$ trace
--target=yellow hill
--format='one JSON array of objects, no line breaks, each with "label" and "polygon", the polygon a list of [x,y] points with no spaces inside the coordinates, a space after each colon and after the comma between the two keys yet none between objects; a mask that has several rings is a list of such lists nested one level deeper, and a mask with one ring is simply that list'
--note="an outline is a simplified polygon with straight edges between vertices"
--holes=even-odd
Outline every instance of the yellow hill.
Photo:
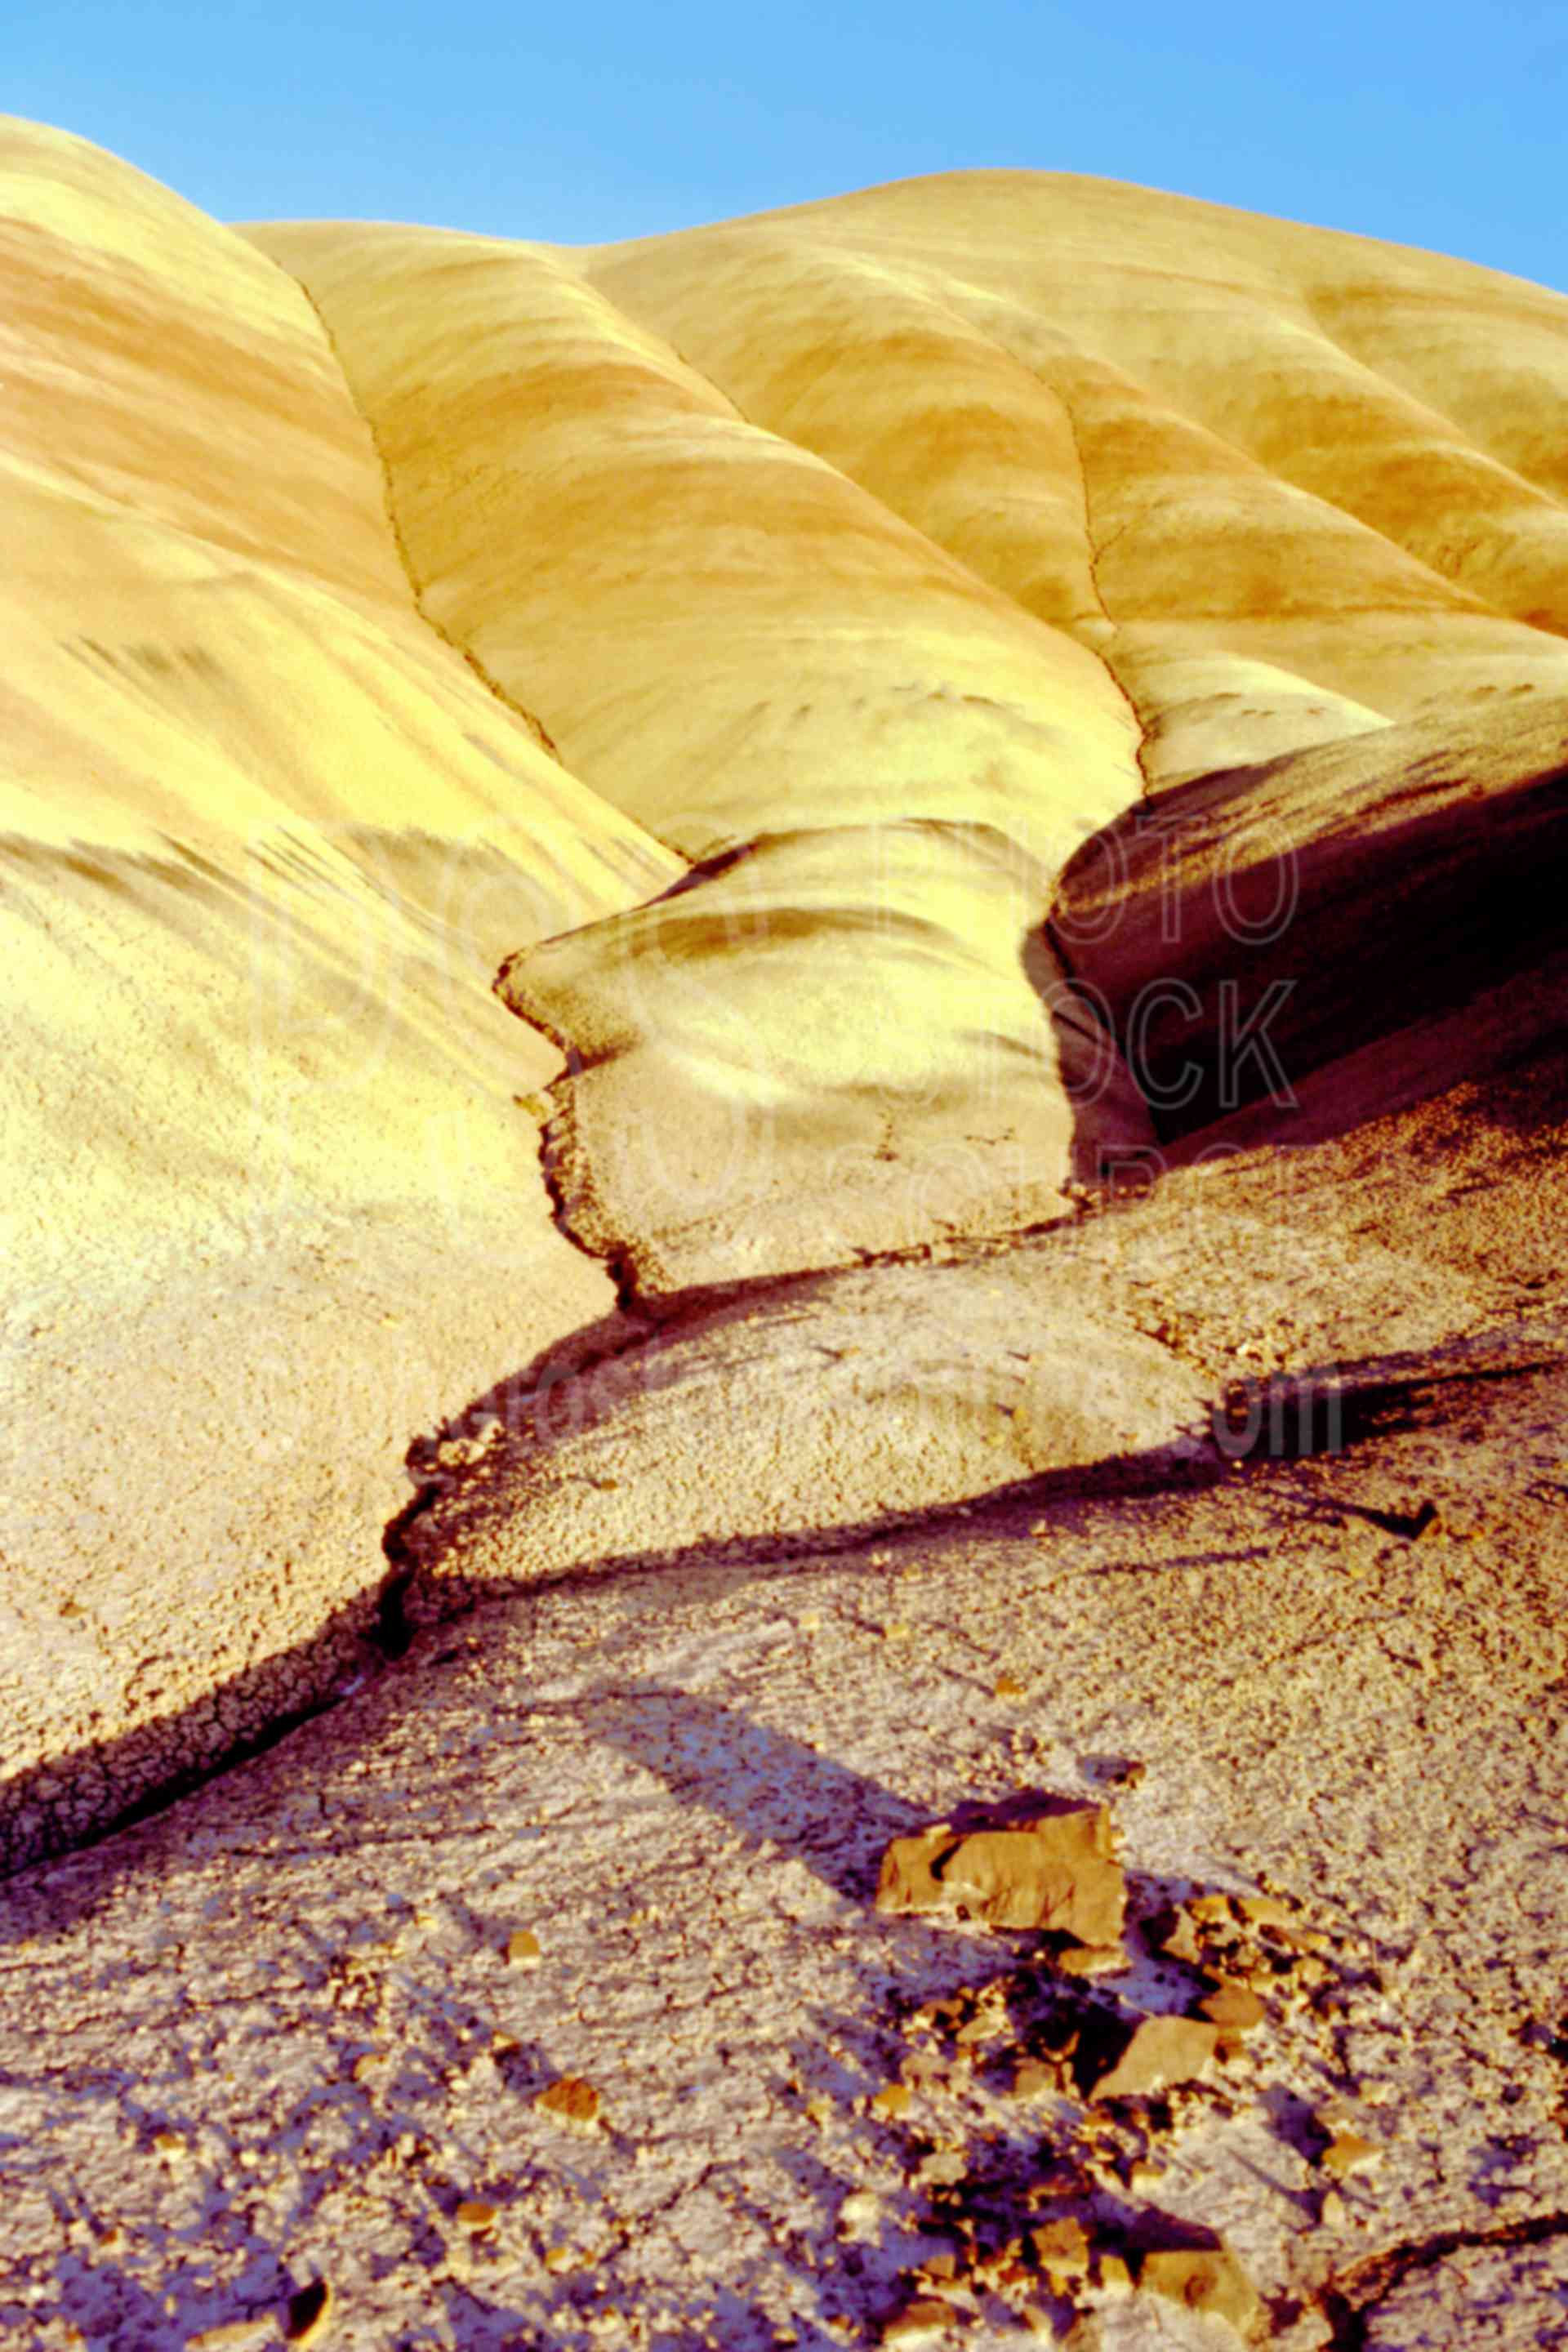
[{"label": "yellow hill", "polygon": [[[665,1293],[999,1233],[1061,1215],[1103,1150],[1149,1147],[1148,1109],[1068,977],[1099,971],[1119,1037],[1151,969],[1140,947],[1065,961],[1047,919],[1106,915],[1104,856],[1148,918],[1147,795],[1197,820],[1185,881],[1201,897],[1242,804],[1285,831],[1334,952],[1334,988],[1300,1000],[1296,1029],[1321,1070],[1349,1005],[1355,1045],[1375,1045],[1397,926],[1362,976],[1359,942],[1385,884],[1407,925],[1452,907],[1477,775],[1519,864],[1557,857],[1555,716],[1568,689],[1568,299],[1458,263],[1095,181],[990,172],[909,184],[648,243],[577,252],[416,227],[299,223],[229,230],[84,142],[11,121],[0,125],[5,331],[0,909],[5,927],[4,1234],[12,1280],[4,1513],[7,1841],[16,1855],[79,1834],[331,1690],[362,1654],[411,1441],[612,1302],[604,1265]],[[1400,796],[1451,740],[1464,751],[1428,835],[1448,882],[1402,887]],[[1495,981],[1520,945],[1497,923],[1468,934],[1467,987]],[[1350,888],[1323,836],[1376,836]]]},{"label": "yellow hill", "polygon": [[[17,1848],[78,1831],[331,1685],[374,1600],[381,1527],[404,1496],[403,1450],[455,1390],[603,1306],[608,1286],[554,1232],[535,1180],[536,1121],[513,1099],[559,1066],[489,996],[494,965],[519,942],[637,902],[681,866],[572,777],[515,709],[419,614],[388,522],[379,462],[306,296],[241,238],[82,142],[12,121],[0,129],[7,341],[0,498],[4,531],[0,895],[8,982],[0,1028],[5,1173],[0,1223],[7,1271],[0,1698]],[[168,1719],[227,1673],[254,1678],[246,1705],[171,1734]],[[303,1666],[291,1654],[353,1602],[336,1653]],[[107,1788],[91,1743],[141,1727]],[[29,1768],[68,1747],[75,1769],[40,1795]]]}]

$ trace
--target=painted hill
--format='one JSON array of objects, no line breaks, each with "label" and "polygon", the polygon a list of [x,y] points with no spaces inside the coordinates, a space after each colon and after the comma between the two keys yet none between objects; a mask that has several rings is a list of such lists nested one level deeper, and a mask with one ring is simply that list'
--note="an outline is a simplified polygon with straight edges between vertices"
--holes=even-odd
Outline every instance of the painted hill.
[{"label": "painted hill", "polygon": [[[385,463],[393,514],[424,606],[507,690],[546,713],[563,754],[639,822],[709,869],[700,897],[511,959],[506,998],[588,1067],[558,1096],[552,1176],[579,1237],[655,1289],[848,1258],[931,1234],[1026,1223],[1061,1207],[1061,1177],[1137,1149],[1148,1120],[1119,1075],[1093,1075],[1103,1045],[1084,992],[1103,991],[1094,954],[1068,954],[1026,912],[1075,851],[1075,874],[1145,832],[1148,794],[1365,738],[1364,756],[1303,772],[1292,859],[1315,824],[1312,775],[1356,775],[1372,796],[1406,809],[1413,769],[1462,730],[1471,793],[1500,804],[1545,779],[1547,840],[1521,840],[1541,919],[1525,923],[1517,893],[1451,996],[1555,923],[1568,689],[1568,478],[1554,423],[1568,394],[1568,301],[1475,268],[1098,182],[977,173],[584,255],[394,226],[289,225],[251,231],[317,303]],[[1336,958],[1343,986],[1322,1006],[1304,987],[1294,1008],[1294,1052],[1331,1059],[1345,997],[1399,1026],[1398,1000]],[[1384,941],[1385,969],[1434,924],[1417,887]],[[852,1025],[805,1009],[864,976]],[[1261,788],[1247,801],[1251,841],[1276,825]],[[985,960],[1036,1000],[1020,1021]]]},{"label": "painted hill", "polygon": [[[929,2340],[958,2301],[978,2346],[1061,2329],[1117,2352],[1270,2329],[1278,2346],[1555,2342],[1564,2291],[1561,1803],[1568,1744],[1562,1434],[1568,1393],[1568,298],[1456,262],[1093,180],[969,173],[596,252],[377,224],[222,226],[81,141],[0,121],[0,1224],[7,1273],[0,1454],[0,2331],[49,2351],[269,2342],[670,2345]],[[888,1839],[1007,1861],[1027,1820],[1090,1806],[1124,1940],[1100,1948],[874,1907]],[[1100,2095],[1096,2037],[1138,2051],[1199,2053],[1158,2097]]]},{"label": "painted hill", "polygon": [[[16,1850],[87,1827],[330,1685],[333,1667],[297,1675],[289,1654],[345,1602],[374,1611],[379,1523],[399,1506],[409,1422],[437,1411],[479,1347],[497,1363],[607,1296],[535,1196],[535,1125],[514,1101],[557,1066],[490,998],[493,967],[521,942],[637,902],[683,867],[559,764],[539,728],[423,619],[397,554],[375,451],[305,294],[241,238],[82,142],[12,122],[0,137],[6,350],[0,476],[5,548],[0,853],[7,978],[3,1023],[7,1348],[0,1534],[7,1836]],[[249,1705],[173,1742],[158,1722],[235,1674],[251,1676]],[[110,1781],[93,1758],[97,1739],[141,1729]],[[60,1784],[34,1777],[65,1745],[78,1759]]]},{"label": "painted hill", "polygon": [[[601,1259],[645,1294],[796,1271],[1058,1216],[1107,1151],[1147,1152],[1154,1126],[1121,1056],[1135,991],[1165,967],[1144,920],[1103,951],[1077,940],[1123,829],[1145,869],[1150,793],[1181,813],[1215,772],[1299,852],[1380,798],[1401,809],[1413,760],[1462,730],[1461,842],[1478,793],[1542,812],[1514,861],[1560,872],[1562,716],[1568,689],[1568,300],[1467,266],[1101,183],[1004,173],[912,184],[647,244],[580,253],[416,228],[299,224],[233,232],[79,141],[15,121],[3,133],[7,287],[5,887],[9,1362],[7,1832],[15,1856],[89,1828],[357,1671],[409,1442],[450,1403],[611,1303]],[[1317,1065],[1397,1018],[1354,966],[1367,884],[1352,898],[1327,999],[1299,992],[1289,1037]],[[1541,922],[1479,942],[1465,989],[1542,950]],[[1158,1051],[1182,1055],[1169,1003]]]}]

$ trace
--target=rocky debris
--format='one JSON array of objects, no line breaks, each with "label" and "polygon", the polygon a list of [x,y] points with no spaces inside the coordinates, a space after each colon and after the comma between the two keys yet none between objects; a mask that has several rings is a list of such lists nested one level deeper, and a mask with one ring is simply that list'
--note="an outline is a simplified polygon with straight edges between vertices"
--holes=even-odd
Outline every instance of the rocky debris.
[{"label": "rocky debris", "polygon": [[456,2207],[455,2218],[459,2226],[471,2234],[481,2235],[492,2231],[498,2220],[498,2208],[487,2200],[472,2199],[464,2200]]},{"label": "rocky debris", "polygon": [[1068,2217],[1038,2225],[1029,2232],[1029,2242],[1039,2273],[1059,2293],[1069,2293],[1088,2281],[1090,2264],[1089,2239],[1080,2221]]},{"label": "rocky debris", "polygon": [[1318,2160],[1321,2168],[1336,2180],[1342,2181],[1374,2168],[1384,2161],[1384,2151],[1382,2147],[1351,2131],[1337,2131]]},{"label": "rocky debris", "polygon": [[[1012,2030],[1011,2001],[1020,1990],[1020,1980],[1000,1976],[979,1988],[961,1987],[953,1994],[929,2000],[909,2013],[903,2028],[908,2037],[949,2036],[962,2048],[994,2042]],[[908,2079],[914,2080],[920,2065],[919,2056],[907,2060],[902,2070]]]},{"label": "rocky debris", "polygon": [[879,2340],[886,2346],[913,2347],[931,2342],[953,2326],[957,2317],[951,2305],[933,2297],[921,2297],[902,2305],[883,2322]]},{"label": "rocky debris", "polygon": [[433,1447],[433,1464],[436,1468],[449,1475],[472,1467],[486,1458],[504,1433],[499,1418],[489,1414],[470,1432],[448,1436]]},{"label": "rocky debris", "polygon": [[1048,2060],[1036,2057],[1019,2059],[1015,2069],[1012,2086],[1014,2096],[1026,2100],[1056,2094],[1060,2090],[1062,2078],[1059,2066]]},{"label": "rocky debris", "polygon": [[566,2075],[559,2078],[538,2095],[534,2104],[537,2109],[572,2128],[591,2132],[598,2127],[601,2118],[601,2102],[597,2089],[582,2078]]},{"label": "rocky debris", "polygon": [[[902,2280],[903,2297],[883,2332],[884,2342],[915,2342],[974,2318],[989,2294],[1002,2298],[1026,2329],[1031,2327],[1030,2312],[1051,2315],[1048,2340],[1098,2342],[1096,2307],[1130,2297],[1135,2291],[1157,2294],[1226,2323],[1246,2337],[1258,2328],[1263,2307],[1247,2276],[1221,2238],[1203,2232],[1196,2243],[1150,2250],[1143,2233],[1152,2222],[1157,2238],[1168,2218],[1152,2213],[1143,2221],[1107,2219],[1095,2201],[1090,2166],[1072,2161],[1021,2200],[1040,2217],[1027,2221],[1016,2193],[974,2171],[972,2154],[955,2147],[937,2168],[952,2185],[932,2200],[933,2216],[958,2239],[958,2248],[930,2255]],[[1151,2168],[1133,2166],[1134,2189],[1151,2184],[1135,2177]],[[1062,2333],[1068,2327],[1088,2328],[1087,2336]]]},{"label": "rocky debris", "polygon": [[1015,1989],[1004,1979],[982,1988],[973,1998],[973,2006],[953,2025],[953,2039],[959,2050],[970,2050],[993,2044],[1014,2031],[1009,1997]]},{"label": "rocky debris", "polygon": [[1251,2282],[1223,2240],[1209,2247],[1159,2250],[1145,2253],[1138,2269],[1138,2288],[1226,2322],[1244,2340],[1255,2337],[1263,2315],[1263,2305]]},{"label": "rocky debris", "polygon": [[912,2286],[921,2293],[931,2292],[940,2296],[962,2293],[963,2286],[958,2256],[952,2252],[942,2252],[929,2257],[912,2275]]},{"label": "rocky debris", "polygon": [[1330,1983],[1333,1938],[1308,1926],[1289,1904],[1273,1895],[1214,1894],[1194,1897],[1160,1914],[1148,1925],[1151,1940],[1158,1949],[1208,1979],[1236,2015],[1223,2018],[1205,2003],[1202,2013],[1223,2024],[1229,2037],[1252,2030],[1242,2015],[1247,2004],[1227,1998],[1247,1992],[1261,1997],[1282,1996],[1289,2005],[1300,2003]]},{"label": "rocky debris", "polygon": [[1120,1939],[1125,1909],[1125,1879],[1114,1852],[1112,1822],[1106,1808],[1088,1805],[999,1819],[963,1827],[947,1821],[891,1843],[883,1858],[876,1895],[877,1909],[887,1914],[944,1916],[1001,1927],[1053,1931],[1086,1946],[1106,1948]]},{"label": "rocky debris", "polygon": [[524,1928],[514,1931],[508,1939],[505,1954],[508,1964],[526,1969],[539,1966],[542,1958],[542,1948],[537,1935],[531,1930]]},{"label": "rocky debris", "polygon": [[843,2200],[837,2218],[837,2235],[841,2240],[860,2241],[873,2238],[882,2219],[882,2203],[874,2189],[851,2191]]},{"label": "rocky debris", "polygon": [[961,2147],[928,2148],[910,2175],[910,2185],[919,2188],[953,2188],[965,2181],[969,2171],[969,2158]]},{"label": "rocky debris", "polygon": [[1063,1975],[1079,1979],[1087,1979],[1126,1973],[1131,1966],[1131,1958],[1121,1945],[1087,1945],[1068,1944],[1051,1955],[1052,1965]]},{"label": "rocky debris", "polygon": [[1151,2095],[1195,2079],[1215,2056],[1220,2037],[1219,2026],[1204,2019],[1145,2015],[1131,2022],[1114,2020],[1079,2049],[1079,2079],[1087,2095],[1097,2100]]}]

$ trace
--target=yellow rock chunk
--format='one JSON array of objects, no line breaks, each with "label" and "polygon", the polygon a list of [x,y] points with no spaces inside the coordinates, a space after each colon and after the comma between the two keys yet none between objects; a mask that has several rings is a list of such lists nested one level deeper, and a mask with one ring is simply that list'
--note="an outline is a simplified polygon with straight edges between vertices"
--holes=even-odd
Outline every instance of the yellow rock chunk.
[{"label": "yellow rock chunk", "polygon": [[597,2128],[601,2116],[601,2102],[597,2090],[584,2079],[569,2075],[561,2077],[540,2094],[534,2103],[538,2109],[571,2127],[590,2131]]},{"label": "yellow rock chunk", "polygon": [[1101,1807],[1086,1806],[1001,1826],[963,1832],[946,1822],[891,1843],[884,1856],[876,1897],[878,1910],[889,1913],[947,1914],[1005,1927],[1049,1929],[1068,1934],[1086,1945],[1107,1946],[1120,1938],[1126,1897],[1121,1869],[1114,1855],[1110,1814]]},{"label": "yellow rock chunk", "polygon": [[1222,2242],[1210,2249],[1158,2251],[1145,2255],[1138,2272],[1140,2288],[1226,2322],[1244,2338],[1251,2336],[1262,2315],[1262,2304],[1253,2285],[1227,2247]]}]

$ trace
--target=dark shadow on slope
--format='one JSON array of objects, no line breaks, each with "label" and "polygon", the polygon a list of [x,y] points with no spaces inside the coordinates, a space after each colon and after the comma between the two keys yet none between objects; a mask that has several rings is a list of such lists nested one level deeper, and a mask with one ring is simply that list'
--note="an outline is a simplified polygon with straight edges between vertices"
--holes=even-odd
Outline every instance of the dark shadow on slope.
[{"label": "dark shadow on slope", "polygon": [[633,1677],[603,1692],[584,1694],[580,1706],[592,1710],[594,1733],[658,1777],[680,1801],[700,1803],[759,1845],[766,1842],[795,1853],[834,1890],[851,1901],[869,1899],[880,1853],[891,1838],[910,1833],[923,1819],[918,1809],[867,1776],[842,1766],[804,1743],[707,1696]]},{"label": "dark shadow on slope", "polygon": [[[1123,1055],[1163,1140],[1173,1141],[1255,1104],[1272,1106],[1287,1140],[1296,1084],[1365,1046],[1450,1009],[1545,961],[1568,942],[1568,704],[1556,701],[1500,720],[1464,713],[1415,721],[1189,781],[1141,803],[1089,840],[1063,870],[1051,913],[1050,940]],[[1542,1022],[1562,1010],[1542,995]],[[1469,1075],[1457,1060],[1446,1082]]]}]

